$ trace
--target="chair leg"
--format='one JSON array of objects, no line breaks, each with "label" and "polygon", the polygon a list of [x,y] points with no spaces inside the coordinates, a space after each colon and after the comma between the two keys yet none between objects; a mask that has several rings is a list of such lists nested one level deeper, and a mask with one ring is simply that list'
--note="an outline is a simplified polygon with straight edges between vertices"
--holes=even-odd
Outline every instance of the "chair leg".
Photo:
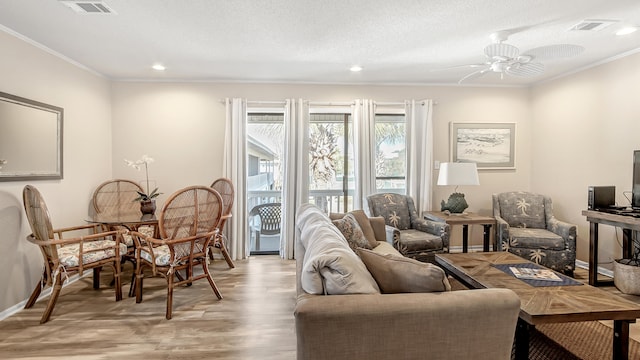
[{"label": "chair leg", "polygon": [[212,289],[219,300],[223,298],[212,277],[206,264],[207,263],[203,263],[202,266],[203,266],[203,270],[206,275],[206,277]]},{"label": "chair leg", "polygon": [[136,276],[135,287],[136,303],[141,303],[142,301],[143,276],[143,273],[141,264],[138,264],[138,265],[135,272]]},{"label": "chair leg", "polygon": [[97,267],[93,269],[93,288],[97,290],[98,289],[100,288],[100,277],[101,267]]},{"label": "chair leg", "polygon": [[61,291],[62,285],[62,275],[59,273],[55,278],[53,282],[52,291],[51,295],[44,312],[40,321],[41,324],[45,323],[49,320],[56,303]]},{"label": "chair leg", "polygon": [[167,278],[167,293],[166,314],[166,319],[169,320],[172,318],[172,307],[173,287],[174,287],[173,282],[173,275],[168,275]]},{"label": "chair leg", "polygon": [[220,240],[216,240],[215,246],[220,249],[221,252],[227,263],[230,268],[235,268],[235,266],[230,256],[224,243],[223,244],[223,239],[218,239]]},{"label": "chair leg", "polygon": [[46,285],[45,274],[35,287],[24,308],[26,309],[30,308],[34,305],[38,298],[41,293],[43,287]]},{"label": "chair leg", "polygon": [[122,299],[122,288],[121,269],[121,265],[119,260],[116,260],[116,261],[113,267],[114,269],[114,282],[116,301],[121,301]]}]

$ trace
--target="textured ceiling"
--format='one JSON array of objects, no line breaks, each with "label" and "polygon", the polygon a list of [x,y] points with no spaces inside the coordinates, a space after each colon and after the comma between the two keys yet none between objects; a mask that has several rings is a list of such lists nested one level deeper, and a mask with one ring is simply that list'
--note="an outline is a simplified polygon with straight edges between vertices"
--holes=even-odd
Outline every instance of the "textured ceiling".
[{"label": "textured ceiling", "polygon": [[[0,0],[0,23],[5,30],[30,40],[113,80],[147,80],[378,84],[457,84],[459,79],[479,68],[464,67],[446,68],[459,65],[485,62],[484,47],[491,43],[490,34],[506,29],[510,34],[506,43],[516,46],[523,52],[536,47],[558,44],[575,44],[586,48],[581,54],[571,58],[542,61],[546,69],[542,75],[527,77],[504,76],[491,72],[465,82],[469,85],[516,85],[533,84],[579,70],[640,49],[640,31],[623,37],[615,36],[613,32],[627,25],[640,25],[640,0],[526,0],[421,0],[262,0],[103,0],[117,14],[103,15],[77,13],[58,0]],[[586,19],[615,20],[613,24],[601,31],[568,31],[571,27]],[[150,69],[154,62],[165,64],[166,71],[160,72]],[[365,69],[357,74],[349,72],[349,66],[359,64]]]}]

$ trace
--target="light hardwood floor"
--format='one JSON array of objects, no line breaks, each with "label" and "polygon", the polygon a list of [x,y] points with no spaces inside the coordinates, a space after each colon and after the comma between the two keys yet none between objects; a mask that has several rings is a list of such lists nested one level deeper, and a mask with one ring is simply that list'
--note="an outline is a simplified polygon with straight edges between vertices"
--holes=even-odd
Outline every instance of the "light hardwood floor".
[{"label": "light hardwood floor", "polygon": [[[164,278],[145,278],[143,303],[135,304],[135,298],[126,297],[131,271],[130,264],[125,265],[124,301],[115,302],[113,289],[105,285],[99,290],[93,290],[90,277],[84,278],[63,289],[50,321],[40,326],[39,321],[48,298],[38,301],[33,308],[21,311],[0,322],[0,359],[195,359],[207,358],[224,359],[295,359],[296,339],[293,312],[295,300],[295,261],[282,260],[277,256],[256,256],[246,260],[236,261],[236,269],[229,269],[223,260],[216,260],[210,266],[214,279],[224,298],[218,301],[206,280],[199,280],[190,287],[179,288],[174,291],[173,319],[165,320],[166,284]],[[106,271],[102,278],[103,284],[109,284],[110,276]]]},{"label": "light hardwood floor", "polygon": [[[125,297],[123,301],[115,302],[113,289],[105,285],[99,290],[93,290],[90,277],[82,279],[64,288],[52,316],[52,320],[43,325],[38,324],[47,299],[41,300],[31,309],[21,311],[0,322],[0,359],[194,359],[198,358],[289,360],[295,359],[296,338],[293,311],[295,300],[295,262],[269,255],[252,257],[246,260],[236,261],[236,269],[228,269],[224,260],[216,260],[210,266],[215,280],[225,299],[218,301],[205,280],[201,280],[190,286],[175,290],[173,319],[165,320],[166,287],[164,278],[145,279],[143,303],[137,305],[134,298]],[[640,304],[640,297],[621,294],[613,286],[604,288]],[[127,295],[131,266],[126,264],[123,291]],[[631,337],[640,341],[640,324],[631,324]],[[586,270],[578,269],[575,274],[577,279],[586,282],[588,277]],[[111,275],[105,272],[102,283],[107,285]]]}]

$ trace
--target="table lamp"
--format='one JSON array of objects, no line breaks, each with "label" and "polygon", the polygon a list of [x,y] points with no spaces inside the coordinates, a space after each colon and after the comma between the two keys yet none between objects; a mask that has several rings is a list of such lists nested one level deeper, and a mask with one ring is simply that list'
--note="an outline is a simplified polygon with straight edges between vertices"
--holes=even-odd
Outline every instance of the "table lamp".
[{"label": "table lamp", "polygon": [[476,163],[465,163],[441,163],[440,168],[437,185],[455,185],[456,187],[453,193],[449,196],[447,204],[443,199],[441,203],[441,211],[448,211],[451,213],[462,213],[468,206],[463,193],[458,193],[457,189],[459,185],[479,185],[479,180]]}]

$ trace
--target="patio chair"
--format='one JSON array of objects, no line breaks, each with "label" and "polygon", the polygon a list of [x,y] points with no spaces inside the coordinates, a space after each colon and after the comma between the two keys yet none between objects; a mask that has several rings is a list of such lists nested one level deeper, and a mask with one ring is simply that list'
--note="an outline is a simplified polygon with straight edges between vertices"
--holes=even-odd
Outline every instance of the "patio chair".
[{"label": "patio chair", "polygon": [[[136,272],[136,303],[142,302],[143,279],[143,268],[149,267],[154,277],[158,275],[165,277],[167,281],[167,293],[166,318],[171,320],[172,314],[173,292],[176,287],[183,285],[191,285],[194,281],[206,278],[218,299],[223,299],[210,273],[207,265],[209,246],[218,233],[218,226],[222,213],[223,205],[221,196],[213,188],[202,186],[191,186],[178,191],[170,196],[162,208],[158,220],[159,239],[136,231],[132,232],[136,246],[136,261],[138,265]],[[202,267],[202,273],[194,273],[195,266]],[[178,272],[183,270],[186,272],[184,277]]]},{"label": "patio chair", "polygon": [[[77,274],[82,275],[85,270],[94,269],[94,274],[105,265],[113,268],[116,301],[120,301],[122,297],[120,270],[121,255],[127,251],[126,245],[121,243],[121,232],[117,231],[100,232],[101,226],[97,224],[93,224],[57,229],[53,229],[47,207],[41,193],[34,187],[28,184],[23,190],[23,202],[26,215],[32,231],[27,240],[39,246],[44,260],[44,268],[42,277],[36,286],[26,304],[25,309],[32,308],[45,286],[50,286],[52,290],[50,297],[41,319],[40,323],[44,323],[49,320],[61,291],[63,283],[70,275]],[[62,237],[70,233],[77,236],[71,237]]]},{"label": "patio chair", "polygon": [[251,217],[257,216],[259,220],[259,226],[255,226],[253,229],[255,236],[255,250],[260,251],[260,239],[261,235],[279,235],[281,231],[281,203],[266,203],[264,204],[258,205],[252,208],[249,215]]},{"label": "patio chair", "polygon": [[[234,186],[230,179],[226,178],[219,178],[212,183],[211,188],[215,189],[221,195],[223,202],[223,211],[220,223],[218,226],[219,232],[212,244],[215,247],[219,249],[225,260],[230,268],[234,268],[235,266],[227,249],[226,241],[228,240],[224,233],[224,226],[228,220],[232,217],[231,213],[234,201]],[[210,258],[213,259],[213,253],[210,251]]]}]

